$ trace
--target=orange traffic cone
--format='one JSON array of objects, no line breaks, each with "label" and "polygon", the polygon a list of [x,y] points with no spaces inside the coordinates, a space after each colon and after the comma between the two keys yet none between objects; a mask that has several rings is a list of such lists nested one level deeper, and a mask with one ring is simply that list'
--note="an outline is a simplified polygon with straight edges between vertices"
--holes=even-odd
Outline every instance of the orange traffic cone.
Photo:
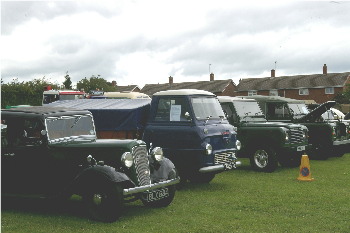
[{"label": "orange traffic cone", "polygon": [[299,177],[297,179],[301,181],[312,181],[315,179],[311,177],[310,165],[308,155],[304,154],[306,155],[302,155],[300,167]]}]

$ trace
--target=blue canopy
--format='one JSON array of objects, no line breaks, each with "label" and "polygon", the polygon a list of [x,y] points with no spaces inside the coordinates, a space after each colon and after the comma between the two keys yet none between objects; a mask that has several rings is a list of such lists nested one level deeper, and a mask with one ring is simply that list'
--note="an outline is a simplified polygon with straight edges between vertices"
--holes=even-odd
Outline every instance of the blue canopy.
[{"label": "blue canopy", "polygon": [[88,110],[92,113],[97,131],[111,131],[134,130],[142,130],[145,126],[148,116],[150,108],[151,99],[80,99],[76,100],[70,100],[58,101],[45,105],[51,107],[62,107],[80,109]]}]

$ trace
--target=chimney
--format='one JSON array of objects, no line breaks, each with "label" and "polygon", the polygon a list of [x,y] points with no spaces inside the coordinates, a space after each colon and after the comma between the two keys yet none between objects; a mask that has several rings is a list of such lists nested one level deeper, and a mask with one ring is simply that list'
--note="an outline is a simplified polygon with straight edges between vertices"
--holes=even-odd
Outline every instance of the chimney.
[{"label": "chimney", "polygon": [[275,77],[275,70],[273,68],[271,71],[271,77]]},{"label": "chimney", "polygon": [[112,82],[112,86],[114,86],[114,88],[117,84],[117,82],[113,80]]},{"label": "chimney", "polygon": [[169,84],[173,84],[173,77],[171,76],[169,76]]},{"label": "chimney", "polygon": [[326,75],[327,75],[327,65],[325,63],[323,66],[323,74]]},{"label": "chimney", "polygon": [[210,73],[210,81],[214,81],[214,74],[212,73]]}]

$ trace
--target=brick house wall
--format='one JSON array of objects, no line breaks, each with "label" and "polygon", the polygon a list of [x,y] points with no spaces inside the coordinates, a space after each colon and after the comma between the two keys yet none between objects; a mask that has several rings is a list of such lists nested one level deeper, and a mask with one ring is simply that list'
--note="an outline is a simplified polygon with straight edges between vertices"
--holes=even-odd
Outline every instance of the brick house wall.
[{"label": "brick house wall", "polygon": [[[325,88],[309,88],[309,95],[299,95],[299,89],[294,89],[278,90],[278,95],[284,97],[301,100],[313,100],[317,103],[323,103],[334,99],[335,96],[339,93],[343,91],[343,87],[335,87],[334,90],[334,94],[325,94]],[[235,96],[246,96],[248,95],[248,91],[243,91],[241,92],[237,92],[236,91]],[[263,95],[267,96],[269,95],[269,91],[267,90],[263,90],[265,91],[257,91],[257,95]],[[350,79],[348,79],[348,80],[350,84]]]},{"label": "brick house wall", "polygon": [[236,89],[236,87],[231,81],[228,86],[227,86],[223,92],[219,93],[214,93],[215,95],[220,96],[235,96],[235,92],[234,92]]}]

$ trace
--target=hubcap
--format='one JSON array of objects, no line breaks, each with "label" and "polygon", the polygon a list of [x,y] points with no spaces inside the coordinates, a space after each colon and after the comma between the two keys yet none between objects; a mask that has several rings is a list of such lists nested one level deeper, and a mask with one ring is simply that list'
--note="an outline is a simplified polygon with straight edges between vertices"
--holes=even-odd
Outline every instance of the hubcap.
[{"label": "hubcap", "polygon": [[267,166],[268,162],[268,155],[265,150],[257,150],[254,155],[254,159],[255,163],[259,168],[263,168]]},{"label": "hubcap", "polygon": [[102,201],[103,198],[101,194],[94,194],[93,197],[93,201],[94,205],[98,206],[101,205]]}]

